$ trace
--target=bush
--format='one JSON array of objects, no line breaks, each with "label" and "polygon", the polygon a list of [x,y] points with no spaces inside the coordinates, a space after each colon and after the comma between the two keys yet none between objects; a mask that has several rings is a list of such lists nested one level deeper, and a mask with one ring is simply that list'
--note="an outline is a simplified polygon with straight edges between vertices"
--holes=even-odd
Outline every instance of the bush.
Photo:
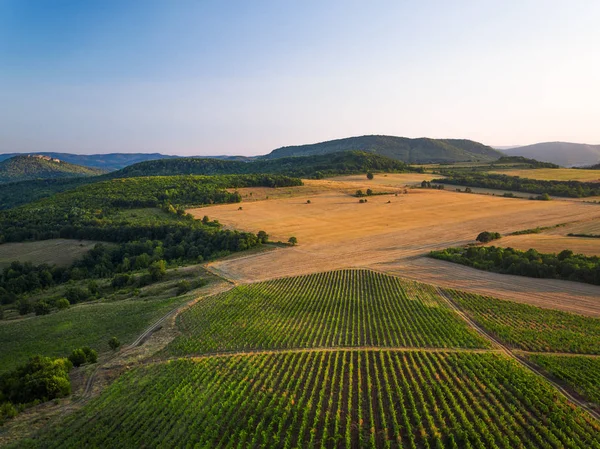
[{"label": "bush", "polygon": [[96,351],[87,346],[86,346],[82,348],[82,349],[85,354],[87,363],[96,363],[97,361],[98,355]]},{"label": "bush", "polygon": [[69,308],[70,306],[70,302],[65,298],[61,298],[56,301],[55,305],[58,310],[64,310]]},{"label": "bush", "polygon": [[501,238],[500,234],[496,232],[492,232],[484,231],[479,234],[476,238],[477,241],[482,243],[486,243]]},{"label": "bush", "polygon": [[72,351],[68,358],[75,368],[87,363],[97,363],[97,352],[93,350],[90,347],[86,346],[85,347],[79,348]]},{"label": "bush", "polygon": [[72,351],[68,358],[69,360],[73,365],[73,366],[78,367],[86,363],[86,355],[83,349],[79,348]]},{"label": "bush", "polygon": [[20,315],[26,315],[32,312],[33,308],[30,302],[24,299],[22,299],[17,302],[17,309]]},{"label": "bush", "polygon": [[257,235],[258,240],[262,243],[267,243],[268,241],[268,235],[264,230],[263,232],[262,230],[258,232]]},{"label": "bush", "polygon": [[0,404],[0,425],[4,422],[9,419],[11,419],[17,416],[18,412],[14,405],[12,403],[8,402],[3,402],[5,403]]},{"label": "bush", "polygon": [[178,296],[187,292],[192,289],[192,286],[189,281],[185,280],[182,280],[178,282],[177,287],[177,294]]},{"label": "bush", "polygon": [[37,301],[34,307],[35,314],[38,316],[42,315],[46,315],[50,313],[51,311],[51,307],[46,301],[42,300],[38,301]]},{"label": "bush", "polygon": [[295,246],[297,243],[297,238],[293,236],[288,239],[288,243],[293,246]]},{"label": "bush", "polygon": [[109,347],[114,351],[116,351],[121,345],[121,344],[117,337],[111,337],[108,342]]},{"label": "bush", "polygon": [[369,196],[373,195],[373,191],[371,189],[367,189],[366,191],[366,195]]},{"label": "bush", "polygon": [[90,298],[89,290],[78,287],[70,287],[66,290],[65,295],[66,299],[71,303],[69,304],[74,304],[85,301]]},{"label": "bush", "polygon": [[148,271],[153,281],[157,281],[163,278],[166,274],[166,264],[165,260],[158,260],[160,261],[153,262],[148,269]]},{"label": "bush", "polygon": [[374,176],[372,172],[367,172],[366,176],[367,178],[367,179],[371,180],[375,177]]},{"label": "bush", "polygon": [[126,274],[118,274],[113,277],[113,278],[111,282],[111,286],[115,289],[120,289],[128,285],[131,280],[131,279],[130,275]]}]

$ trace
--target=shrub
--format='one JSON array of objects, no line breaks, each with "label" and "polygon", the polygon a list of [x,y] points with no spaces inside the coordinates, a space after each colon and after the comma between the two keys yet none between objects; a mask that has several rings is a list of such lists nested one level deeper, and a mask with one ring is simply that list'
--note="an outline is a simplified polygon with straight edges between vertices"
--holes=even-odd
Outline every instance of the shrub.
[{"label": "shrub", "polygon": [[178,296],[182,294],[187,292],[192,289],[192,287],[189,281],[186,280],[182,280],[178,282],[177,287],[177,294]]},{"label": "shrub", "polygon": [[373,191],[371,189],[367,189],[366,191],[366,195],[369,196],[373,195]]},{"label": "shrub", "polygon": [[60,310],[64,310],[69,308],[70,306],[70,302],[65,298],[61,298],[57,300],[55,304],[57,309]]},{"label": "shrub", "polygon": [[85,354],[87,363],[96,363],[97,361],[98,355],[96,351],[87,346],[81,348]]},{"label": "shrub", "polygon": [[108,342],[109,347],[114,351],[116,351],[121,345],[120,340],[119,342],[118,338],[113,336],[113,337],[110,338]]},{"label": "shrub", "polygon": [[51,312],[51,307],[46,301],[42,300],[35,302],[34,309],[35,313],[37,316],[50,314],[49,313]]},{"label": "shrub", "polygon": [[20,315],[26,315],[32,312],[33,308],[30,302],[24,299],[22,299],[17,302],[17,309]]},{"label": "shrub", "polygon": [[78,287],[71,287],[66,290],[65,295],[70,304],[74,304],[88,300],[90,296],[89,290]]},{"label": "shrub", "polygon": [[86,355],[83,349],[79,348],[72,351],[68,358],[69,360],[73,365],[73,366],[78,367],[86,363]]},{"label": "shrub", "polygon": [[295,246],[297,243],[297,238],[293,236],[288,239],[288,243],[293,246]]},{"label": "shrub", "polygon": [[366,176],[367,178],[367,179],[371,180],[375,177],[374,176],[372,172],[367,172]]},{"label": "shrub", "polygon": [[115,289],[119,289],[124,287],[130,283],[131,279],[130,275],[121,273],[114,276],[111,282],[111,286]]},{"label": "shrub", "polygon": [[268,235],[264,230],[263,232],[262,230],[258,232],[257,235],[258,240],[262,243],[267,243],[268,241]]},{"label": "shrub", "polygon": [[166,264],[165,260],[158,260],[160,261],[153,262],[148,269],[148,273],[149,273],[153,281],[157,281],[163,278],[166,274]]},{"label": "shrub", "polygon": [[500,234],[496,232],[492,232],[484,231],[479,234],[476,238],[476,240],[482,243],[486,243],[501,238]]}]

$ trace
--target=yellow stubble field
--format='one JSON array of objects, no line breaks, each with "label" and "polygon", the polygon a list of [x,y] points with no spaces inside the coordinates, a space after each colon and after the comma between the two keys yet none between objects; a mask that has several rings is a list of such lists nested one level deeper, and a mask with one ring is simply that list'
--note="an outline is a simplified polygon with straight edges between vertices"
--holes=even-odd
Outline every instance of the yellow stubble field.
[{"label": "yellow stubble field", "polygon": [[[311,181],[284,198],[272,189],[268,200],[260,200],[238,204],[219,205],[189,210],[193,215],[200,218],[205,215],[218,220],[229,228],[255,232],[265,230],[273,241],[287,241],[291,235],[298,239],[298,246],[210,263],[211,269],[237,282],[253,282],[276,278],[349,267],[367,267],[401,275],[405,272],[414,278],[414,265],[426,262],[426,270],[436,271],[436,261],[422,259],[429,251],[472,242],[478,233],[485,230],[507,233],[524,229],[595,218],[600,219],[600,206],[566,201],[538,202],[433,190],[409,189],[398,188],[398,194],[371,196],[365,204],[349,194],[366,184],[358,179],[343,181]],[[540,288],[544,280],[522,278],[517,291],[510,291],[511,296],[519,296],[519,291],[527,292],[522,298],[528,302],[559,304],[567,298],[570,302],[588,298],[580,312],[594,314],[595,303],[600,313],[600,302],[587,297],[600,298],[600,287],[587,285],[578,293],[572,295],[568,284],[562,289],[553,284],[549,289]],[[465,267],[456,266],[456,270],[444,264],[443,275],[445,282],[433,282],[439,285],[465,287],[465,281],[470,290],[478,291],[488,273],[467,269],[480,273],[473,282],[464,279]],[[494,287],[485,289],[485,294],[502,293],[502,277],[495,279]],[[420,279],[427,283],[427,276],[424,272]]]}]

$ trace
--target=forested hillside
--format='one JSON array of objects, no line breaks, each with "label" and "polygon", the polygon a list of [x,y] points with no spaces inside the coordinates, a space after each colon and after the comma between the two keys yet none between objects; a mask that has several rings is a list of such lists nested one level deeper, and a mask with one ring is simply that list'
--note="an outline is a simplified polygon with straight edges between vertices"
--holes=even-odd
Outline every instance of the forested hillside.
[{"label": "forested hillside", "polygon": [[457,162],[474,161],[492,161],[501,157],[502,153],[490,147],[474,141],[461,139],[436,139],[422,138],[412,139],[403,137],[374,135],[368,135],[341,139],[306,145],[282,147],[263,157],[271,159],[294,156],[306,156],[352,150],[359,150],[373,153],[412,164]]},{"label": "forested hillside", "polygon": [[337,153],[299,157],[290,157],[271,160],[256,160],[252,162],[246,162],[216,159],[185,158],[142,162],[112,173],[107,176],[115,178],[123,178],[141,176],[174,175],[193,174],[197,175],[252,174],[260,173],[271,174],[284,174],[288,176],[311,178],[320,178],[333,175],[358,173],[370,171],[381,171],[394,172],[408,170],[408,166],[402,162],[378,155],[359,151],[346,151]]},{"label": "forested hillside", "polygon": [[71,164],[62,160],[47,157],[23,155],[10,158],[0,162],[0,183],[39,179],[73,178],[77,177],[96,176],[105,173],[105,170],[77,165]]},{"label": "forested hillside", "polygon": [[146,176],[197,175],[213,175],[266,173],[308,178],[319,178],[341,174],[363,173],[367,171],[381,171],[392,172],[405,171],[410,169],[405,163],[370,153],[353,151],[305,157],[284,158],[275,160],[256,160],[252,162],[246,162],[213,158],[182,158],[147,161],[132,165],[124,169],[93,178],[85,178],[61,180],[38,180],[0,185],[0,209],[7,209],[21,205],[84,185],[110,179]]}]

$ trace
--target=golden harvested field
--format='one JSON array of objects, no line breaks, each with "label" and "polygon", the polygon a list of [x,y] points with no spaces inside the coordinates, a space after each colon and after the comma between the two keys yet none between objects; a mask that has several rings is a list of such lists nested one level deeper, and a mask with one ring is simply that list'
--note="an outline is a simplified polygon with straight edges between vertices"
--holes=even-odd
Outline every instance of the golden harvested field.
[{"label": "golden harvested field", "polygon": [[367,180],[365,175],[358,175],[340,176],[329,179],[340,182],[363,183],[367,186],[376,185],[398,187],[402,187],[406,185],[413,185],[420,184],[423,180],[428,181],[443,176],[437,175],[433,175],[429,173],[400,173],[380,174],[376,173],[373,180]]},{"label": "golden harvested field", "polygon": [[541,253],[558,253],[568,248],[577,254],[582,254],[590,256],[600,256],[600,238],[588,238],[572,237],[540,233],[541,234],[533,234],[510,236],[503,237],[502,239],[492,242],[487,246],[493,246],[510,247],[525,251],[532,248]]},{"label": "golden harvested field", "polygon": [[489,173],[502,174],[510,176],[518,176],[522,178],[525,178],[541,180],[555,180],[562,181],[573,180],[585,182],[600,182],[600,170],[571,169],[565,168],[559,169],[524,169],[506,170],[492,171]]},{"label": "golden harvested field", "polygon": [[[505,234],[519,230],[595,218],[600,220],[600,206],[567,201],[538,202],[481,195],[470,195],[447,191],[409,189],[407,194],[371,196],[366,204],[359,204],[358,199],[348,194],[357,186],[353,180],[334,187],[330,181],[312,181],[287,198],[277,198],[275,193],[269,195],[269,200],[242,203],[244,210],[238,210],[239,204],[219,205],[189,211],[198,218],[206,214],[231,228],[256,232],[263,230],[268,232],[272,241],[286,241],[291,236],[297,237],[299,246],[210,263],[210,269],[238,282],[251,282],[349,267],[389,268],[402,277],[403,272],[389,264],[401,266],[409,260],[424,256],[431,250],[466,244],[473,241],[478,233],[485,230],[495,231]],[[540,280],[523,278],[521,295],[526,299],[526,293],[533,294],[538,302],[543,300],[537,288]],[[450,273],[448,280],[458,289],[470,284],[469,278],[461,279]],[[548,304],[573,300],[564,292],[559,292]],[[594,294],[600,311],[600,287],[588,286]],[[481,272],[481,277],[485,278],[492,273]],[[319,183],[324,183],[324,188],[318,193]],[[419,279],[427,283],[426,274]]]},{"label": "golden harvested field", "polygon": [[41,241],[17,243],[7,243],[0,245],[0,269],[8,266],[12,261],[29,262],[35,264],[55,264],[61,266],[68,266],[75,260],[81,257],[99,242],[83,240],[56,239]]},{"label": "golden harvested field", "polygon": [[400,276],[404,278],[445,287],[457,289],[508,300],[530,304],[540,307],[555,309],[596,317],[600,317],[600,287],[595,285],[551,279],[538,279],[521,276],[500,274],[480,270],[449,262],[424,257],[383,264],[378,264],[372,268]]}]

